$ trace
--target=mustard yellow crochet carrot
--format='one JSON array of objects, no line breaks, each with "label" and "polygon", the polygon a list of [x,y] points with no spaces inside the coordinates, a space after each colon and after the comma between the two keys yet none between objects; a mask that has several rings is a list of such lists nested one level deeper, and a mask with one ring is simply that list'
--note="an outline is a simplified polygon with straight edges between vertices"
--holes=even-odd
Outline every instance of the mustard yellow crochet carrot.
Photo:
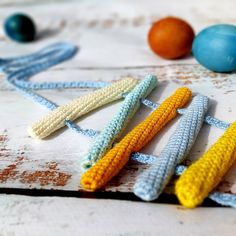
[{"label": "mustard yellow crochet carrot", "polygon": [[165,125],[177,115],[177,109],[182,107],[190,100],[191,96],[191,91],[187,88],[183,87],[178,89],[173,95],[168,98],[153,112],[143,121],[138,125],[131,131],[113,148],[101,159],[90,169],[84,173],[81,179],[81,184],[83,188],[91,191],[95,191],[103,186],[123,168],[126,163],[127,163],[132,152],[136,152],[143,148]]},{"label": "mustard yellow crochet carrot", "polygon": [[236,122],[234,122],[225,132],[218,140],[202,157],[188,168],[183,174],[177,182],[175,190],[178,198],[182,205],[188,208],[193,208],[202,203],[203,201],[214,188],[219,184],[223,177],[232,165],[236,159]]}]

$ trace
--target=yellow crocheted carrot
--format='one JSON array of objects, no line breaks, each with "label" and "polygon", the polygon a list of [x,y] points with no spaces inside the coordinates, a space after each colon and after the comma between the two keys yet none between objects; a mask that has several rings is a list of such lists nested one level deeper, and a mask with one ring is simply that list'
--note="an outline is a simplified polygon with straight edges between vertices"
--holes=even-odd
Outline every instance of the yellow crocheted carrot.
[{"label": "yellow crocheted carrot", "polygon": [[193,208],[202,203],[205,197],[219,184],[223,177],[232,165],[236,158],[236,122],[234,122],[225,132],[218,140],[202,157],[188,168],[179,179],[176,184],[176,188],[175,188],[177,196],[182,205],[188,208]]},{"label": "yellow crocheted carrot", "polygon": [[113,148],[101,159],[90,169],[84,173],[81,179],[81,184],[83,188],[88,190],[95,191],[103,186],[123,168],[126,163],[127,163],[132,152],[138,151],[144,147],[165,125],[177,115],[177,109],[182,107],[190,100],[191,96],[191,91],[187,88],[182,87],[178,89],[173,95],[168,98],[153,112],[143,121],[138,125],[131,131]]}]

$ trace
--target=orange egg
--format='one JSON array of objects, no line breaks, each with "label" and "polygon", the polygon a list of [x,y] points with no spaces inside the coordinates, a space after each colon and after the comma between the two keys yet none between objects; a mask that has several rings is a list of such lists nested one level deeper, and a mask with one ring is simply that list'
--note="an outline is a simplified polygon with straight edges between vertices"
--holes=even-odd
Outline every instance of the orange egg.
[{"label": "orange egg", "polygon": [[164,58],[169,59],[175,59],[180,58],[185,56],[191,52],[192,44],[194,37],[194,32],[191,26],[185,21],[179,18],[173,17],[166,17],[154,23],[151,28],[148,34],[148,42],[151,49],[158,55]]}]

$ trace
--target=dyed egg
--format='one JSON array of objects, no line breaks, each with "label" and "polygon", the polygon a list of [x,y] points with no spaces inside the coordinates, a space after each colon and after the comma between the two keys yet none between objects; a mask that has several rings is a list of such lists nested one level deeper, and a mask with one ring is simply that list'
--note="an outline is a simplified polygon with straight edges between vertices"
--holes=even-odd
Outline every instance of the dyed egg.
[{"label": "dyed egg", "polygon": [[10,16],[5,20],[4,27],[6,34],[13,40],[20,42],[27,42],[32,41],[35,39],[36,31],[35,25],[31,18],[28,16],[24,14],[18,13],[19,14],[14,14]]},{"label": "dyed egg", "polygon": [[181,19],[174,17],[168,17],[160,20],[154,23],[151,28],[148,34],[148,41],[149,45],[153,52],[162,57],[168,59],[175,59],[180,58],[185,56],[191,52],[192,44],[194,37],[194,32],[191,26],[185,21]]},{"label": "dyed egg", "polygon": [[210,70],[217,72],[230,72],[236,70],[236,26],[232,25],[224,24],[219,25],[214,25],[207,28],[201,31],[196,37],[193,43],[193,49],[192,47],[193,54],[199,63]]}]

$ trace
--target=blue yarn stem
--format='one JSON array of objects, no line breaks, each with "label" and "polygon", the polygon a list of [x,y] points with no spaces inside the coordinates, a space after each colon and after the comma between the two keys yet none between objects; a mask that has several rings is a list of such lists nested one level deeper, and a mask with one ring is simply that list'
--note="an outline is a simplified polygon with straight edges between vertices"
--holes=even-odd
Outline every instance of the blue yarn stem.
[{"label": "blue yarn stem", "polygon": [[[100,88],[108,85],[111,83],[103,82],[76,81],[62,82],[52,82],[34,83],[28,81],[30,77],[64,61],[69,59],[74,56],[77,51],[77,47],[71,44],[65,43],[57,43],[43,49],[31,55],[13,58],[4,59],[0,59],[0,65],[2,69],[7,75],[6,80],[19,91],[34,101],[44,106],[50,110],[53,110],[59,106],[40,95],[33,91],[35,90],[50,89],[73,88]],[[87,129],[83,130],[77,125],[71,121],[67,120],[65,123],[69,128],[81,134],[91,137],[93,137],[99,133],[91,129]]]},{"label": "blue yarn stem", "polygon": [[[204,122],[209,125],[213,126],[220,129],[226,130],[231,124],[227,122],[223,121],[220,120],[209,115],[206,115],[204,119]],[[143,98],[142,101],[143,104],[148,107],[152,109],[153,110],[158,109],[156,108],[160,105],[157,103],[155,103],[147,99]],[[182,108],[184,109],[177,109],[177,112],[181,115],[182,115],[186,112],[186,108]]]},{"label": "blue yarn stem", "polygon": [[[32,82],[28,81],[30,77],[47,69],[51,67],[67,60],[71,58],[75,55],[79,48],[71,44],[62,42],[50,45],[39,51],[29,55],[9,58],[5,59],[0,59],[0,66],[2,71],[7,74],[6,80],[13,86],[20,91],[25,95],[30,98],[34,101],[46,107],[50,110],[52,110],[59,106],[40,95],[34,92],[34,90],[53,89],[80,88],[99,88],[110,85],[110,82],[101,82],[79,81],[53,82],[40,82],[42,83]],[[65,121],[66,125],[71,129],[81,134],[91,137],[95,137],[99,132],[91,129],[82,130],[79,126],[75,124],[71,121]],[[206,116],[205,121],[207,123],[218,128],[226,129],[230,124],[210,116]],[[158,105],[146,99],[142,99],[141,102],[148,107],[152,109],[156,109]],[[182,114],[186,111],[183,109],[178,109],[179,114]]]}]

